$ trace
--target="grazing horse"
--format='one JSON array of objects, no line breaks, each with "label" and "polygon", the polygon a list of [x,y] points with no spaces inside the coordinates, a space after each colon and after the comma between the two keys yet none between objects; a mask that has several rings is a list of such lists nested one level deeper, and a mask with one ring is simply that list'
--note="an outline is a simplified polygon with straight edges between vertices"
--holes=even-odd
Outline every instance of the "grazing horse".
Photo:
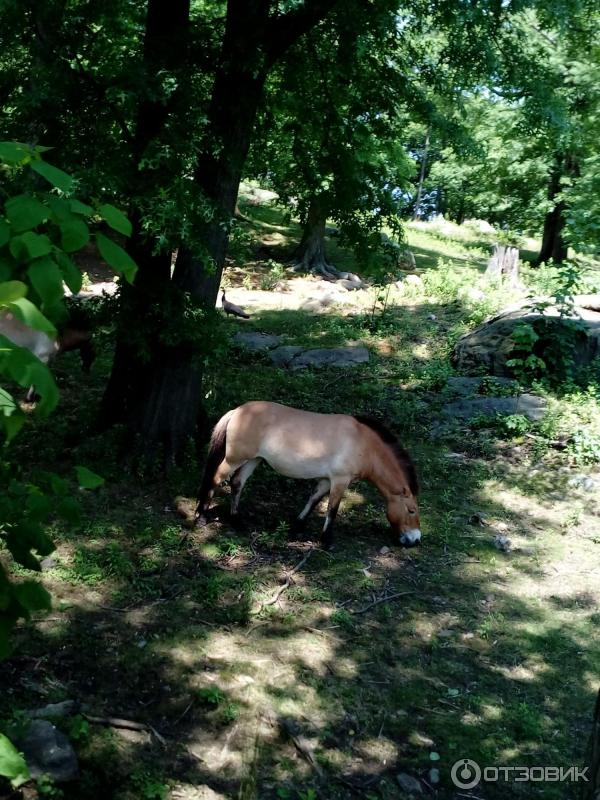
[{"label": "grazing horse", "polygon": [[333,541],[332,528],[341,499],[351,482],[357,479],[365,479],[375,485],[386,502],[388,519],[401,544],[407,546],[416,545],[421,538],[417,499],[418,487],[416,473],[412,460],[396,439],[383,425],[366,417],[315,413],[265,401],[252,401],[228,412],[219,420],[212,433],[207,461],[196,510],[197,524],[206,524],[206,515],[215,487],[231,477],[231,514],[236,515],[243,486],[262,459],[280,474],[296,479],[317,479],[317,486],[295,522],[299,528],[320,500],[329,492],[328,509],[322,535],[323,548],[330,548]]}]

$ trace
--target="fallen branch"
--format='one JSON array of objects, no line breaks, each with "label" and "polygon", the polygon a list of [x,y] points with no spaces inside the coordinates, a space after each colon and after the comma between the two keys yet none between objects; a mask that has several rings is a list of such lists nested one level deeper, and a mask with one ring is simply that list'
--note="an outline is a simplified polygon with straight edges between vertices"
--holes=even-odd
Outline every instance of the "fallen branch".
[{"label": "fallen branch", "polygon": [[253,612],[254,615],[259,614],[265,607],[273,605],[278,602],[281,596],[293,583],[293,576],[308,560],[314,551],[314,548],[311,548],[292,570],[287,573],[285,581],[273,596],[268,600],[263,602],[257,611]]},{"label": "fallen branch", "polygon": [[403,592],[397,593],[377,599],[365,607],[361,609],[355,610],[350,610],[350,614],[356,615],[364,613],[373,607],[383,603],[389,602],[400,597],[412,594],[414,593],[410,591]]},{"label": "fallen branch", "polygon": [[114,717],[100,717],[84,714],[83,715],[85,719],[94,724],[104,725],[104,726],[152,733],[161,744],[166,745],[166,741],[152,725]]}]

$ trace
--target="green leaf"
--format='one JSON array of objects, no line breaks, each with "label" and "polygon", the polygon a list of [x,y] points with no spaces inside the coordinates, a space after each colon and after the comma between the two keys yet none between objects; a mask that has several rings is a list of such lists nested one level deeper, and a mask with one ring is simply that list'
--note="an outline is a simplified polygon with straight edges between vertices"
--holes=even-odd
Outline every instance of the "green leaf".
[{"label": "green leaf", "polygon": [[126,216],[117,208],[109,204],[104,204],[99,207],[98,211],[112,229],[126,236],[130,236],[132,231],[132,227],[130,222]]},{"label": "green leaf", "polygon": [[20,235],[13,237],[10,242],[9,249],[14,258],[21,262],[30,261],[50,253],[52,249],[52,245],[49,238],[45,235],[41,235],[31,231],[28,231]]},{"label": "green leaf", "polygon": [[74,216],[69,201],[61,197],[50,195],[48,198],[48,205],[54,216],[59,223],[74,219]]},{"label": "green leaf", "polygon": [[78,294],[81,289],[83,277],[80,271],[69,257],[63,251],[56,251],[55,256],[62,274],[62,278],[70,290],[74,294]]},{"label": "green leaf", "polygon": [[6,220],[0,218],[0,247],[2,247],[9,241],[10,235],[10,227]]},{"label": "green leaf", "polygon": [[93,208],[83,203],[76,199],[70,199],[69,204],[70,208],[73,213],[82,215],[87,216],[91,216],[93,213]]},{"label": "green leaf", "polygon": [[36,160],[31,163],[31,168],[47,180],[51,184],[65,193],[70,191],[73,186],[73,179],[66,173],[58,168],[47,163],[41,160]]},{"label": "green leaf", "polygon": [[0,775],[8,779],[15,789],[30,779],[30,773],[24,758],[5,735],[0,734]]},{"label": "green leaf", "polygon": [[87,489],[95,489],[103,485],[105,482],[104,478],[96,474],[83,466],[75,466],[75,469],[80,487]]},{"label": "green leaf", "polygon": [[73,219],[60,224],[61,236],[61,246],[67,252],[73,252],[82,248],[89,240],[90,236],[88,226],[81,220],[77,219]]},{"label": "green leaf", "polygon": [[42,331],[52,337],[56,336],[57,332],[54,326],[38,309],[33,303],[26,298],[23,297],[13,301],[7,306],[12,313],[22,322],[35,330]]},{"label": "green leaf", "polygon": [[19,432],[27,420],[27,416],[18,408],[9,416],[4,417],[0,419],[0,423],[4,428],[6,436],[6,442],[9,443]]},{"label": "green leaf", "polygon": [[0,257],[0,282],[4,282],[10,280],[15,270],[16,265],[13,259],[6,258]]},{"label": "green leaf", "polygon": [[4,389],[0,387],[0,415],[7,417],[11,416],[18,408],[14,399],[10,393]]},{"label": "green leaf", "polygon": [[117,244],[102,234],[96,233],[96,239],[98,248],[103,259],[119,274],[122,274],[130,284],[133,280],[137,271],[137,266],[131,257]]},{"label": "green leaf", "polygon": [[33,262],[27,271],[27,273],[32,285],[42,300],[46,312],[48,307],[54,305],[62,299],[64,295],[62,274],[57,264],[50,257],[44,257]]},{"label": "green leaf", "polygon": [[49,212],[46,206],[42,204],[38,199],[26,194],[22,194],[8,200],[5,205],[6,215],[16,233],[30,230],[36,227],[48,218]]},{"label": "green leaf", "polygon": [[7,281],[9,282],[0,283],[0,306],[6,305],[26,296],[27,292],[27,285],[20,281]]},{"label": "green leaf", "polygon": [[8,163],[15,164],[23,163],[24,162],[31,158],[31,149],[28,145],[17,142],[10,141],[0,142],[0,159]]}]

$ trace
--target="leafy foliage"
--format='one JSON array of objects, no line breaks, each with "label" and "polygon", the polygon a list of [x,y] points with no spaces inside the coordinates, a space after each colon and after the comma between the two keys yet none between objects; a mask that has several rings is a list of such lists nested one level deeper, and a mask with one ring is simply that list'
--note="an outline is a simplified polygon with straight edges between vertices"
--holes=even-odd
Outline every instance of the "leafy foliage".
[{"label": "leafy foliage", "polygon": [[[122,212],[107,203],[93,208],[69,196],[75,184],[69,175],[42,160],[43,147],[31,147],[15,142],[1,142],[0,147],[0,169],[15,194],[5,196],[0,222],[0,318],[17,320],[51,341],[68,318],[63,285],[77,293],[81,287],[82,275],[68,254],[78,251],[93,237],[109,263],[130,281],[135,274],[135,264],[120,246],[92,228],[94,220],[104,220],[122,235],[131,229]],[[39,558],[50,554],[55,548],[45,529],[48,521],[57,515],[72,521],[78,517],[79,508],[68,482],[53,473],[39,473],[36,478],[22,475],[21,467],[10,460],[10,449],[5,448],[0,459],[0,481],[5,488],[0,499],[0,541],[16,563],[29,570],[40,571]],[[38,416],[45,416],[54,410],[58,401],[58,390],[48,366],[29,350],[18,346],[5,335],[0,335],[0,375],[7,386],[34,387],[40,398],[35,411]],[[32,612],[50,608],[50,596],[40,583],[29,580],[14,584],[10,582],[4,567],[0,564],[0,659],[9,653],[9,631],[19,618],[29,618]],[[27,416],[8,388],[0,388],[0,432],[7,446],[26,422]],[[84,467],[77,467],[77,479],[81,488],[92,489],[102,485],[103,479]],[[40,187],[37,175],[54,188],[50,192]]]}]

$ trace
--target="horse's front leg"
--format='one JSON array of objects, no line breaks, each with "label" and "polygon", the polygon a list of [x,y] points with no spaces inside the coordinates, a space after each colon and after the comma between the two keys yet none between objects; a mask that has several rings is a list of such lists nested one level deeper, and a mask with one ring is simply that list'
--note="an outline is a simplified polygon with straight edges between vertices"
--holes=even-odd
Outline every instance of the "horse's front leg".
[{"label": "horse's front leg", "polygon": [[350,480],[340,480],[332,482],[329,498],[327,514],[322,533],[322,547],[327,550],[331,548],[333,544],[333,526],[341,500],[350,483]]},{"label": "horse's front leg", "polygon": [[290,532],[291,536],[296,536],[303,531],[306,520],[310,514],[323,497],[330,491],[330,480],[325,478],[318,481],[317,485],[306,504],[298,516],[293,520]]}]

